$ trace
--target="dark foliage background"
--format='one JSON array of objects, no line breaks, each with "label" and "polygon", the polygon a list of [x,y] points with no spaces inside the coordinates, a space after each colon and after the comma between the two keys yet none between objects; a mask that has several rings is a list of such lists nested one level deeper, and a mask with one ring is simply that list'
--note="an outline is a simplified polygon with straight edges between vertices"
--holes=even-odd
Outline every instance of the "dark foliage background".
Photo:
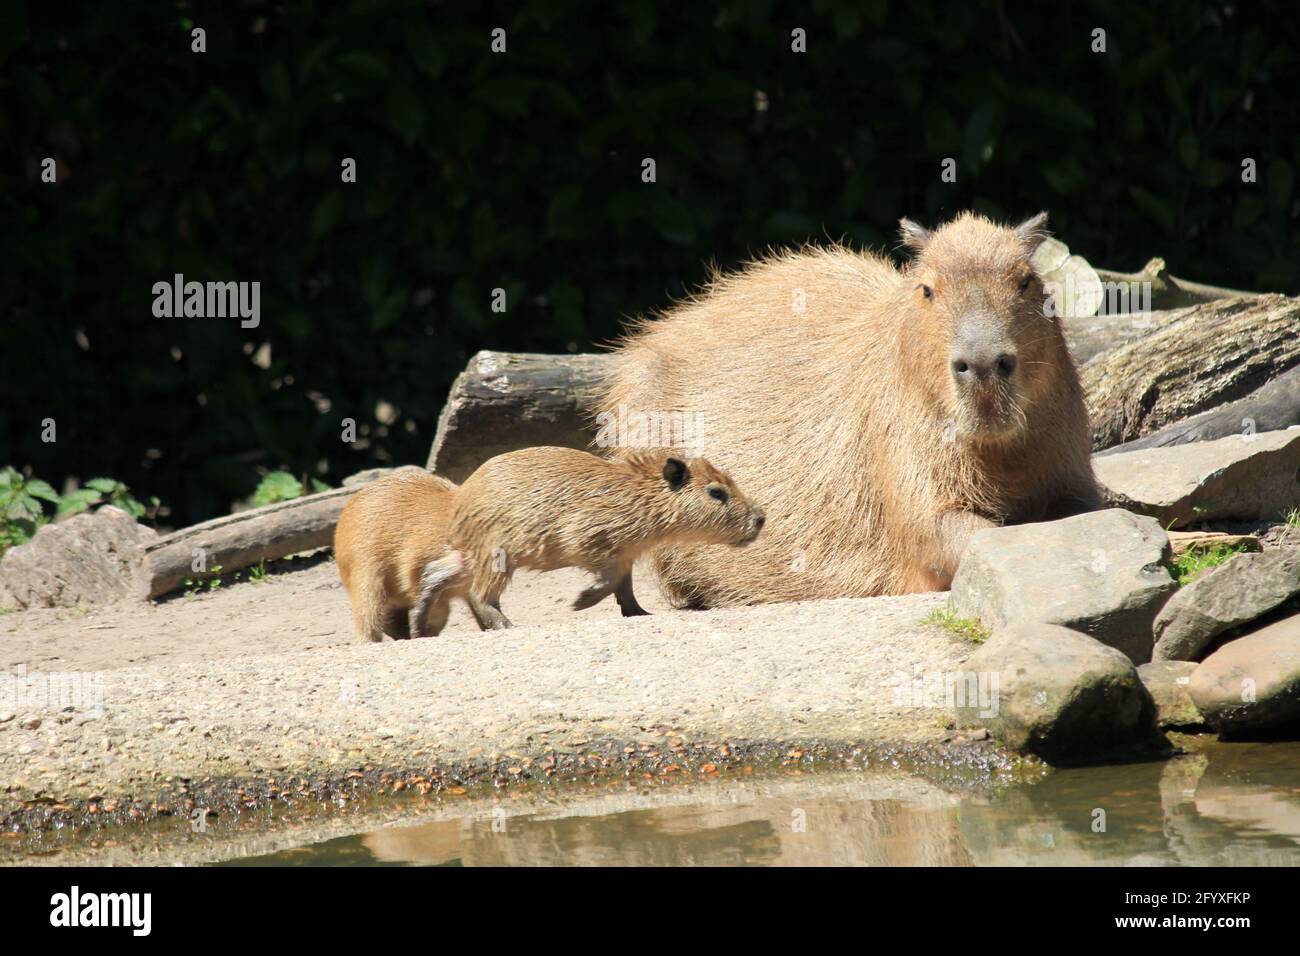
[{"label": "dark foliage background", "polygon": [[[1085,2],[1042,5],[818,0],[797,9],[768,2],[590,4],[553,0],[508,3],[274,2],[84,4],[80,10],[11,0],[0,7],[0,246],[3,347],[0,463],[28,467],[52,482],[107,473],[172,506],[173,525],[224,513],[270,467],[336,480],[371,463],[424,462],[449,381],[476,349],[583,350],[616,334],[623,317],[664,305],[704,277],[708,260],[729,266],[771,244],[841,237],[862,245],[889,245],[900,214],[931,222],[967,207],[1010,218],[1048,207],[1059,235],[1096,264],[1133,270],[1158,253],[1178,275],[1230,286],[1300,292],[1295,157],[1300,154],[1298,34],[1294,3]],[[244,331],[236,320],[153,318],[151,285],[179,272],[192,280],[262,281],[262,327]],[[351,447],[340,440],[342,417],[356,418],[365,440]],[[43,156],[58,158],[58,185],[39,182]],[[940,183],[939,161],[958,158],[958,183]],[[190,53],[190,26],[207,29],[207,53]],[[492,55],[489,32],[505,27],[509,52]],[[358,183],[340,183],[342,158],[357,159]],[[1241,159],[1257,159],[1259,182],[1241,183]],[[807,54],[790,52],[793,27],[807,29]],[[1092,28],[1106,28],[1108,53],[1091,53]],[[508,312],[490,311],[492,288],[507,289]],[[57,443],[40,442],[41,419],[57,420]],[[657,160],[657,184],[640,181],[642,158]]]}]

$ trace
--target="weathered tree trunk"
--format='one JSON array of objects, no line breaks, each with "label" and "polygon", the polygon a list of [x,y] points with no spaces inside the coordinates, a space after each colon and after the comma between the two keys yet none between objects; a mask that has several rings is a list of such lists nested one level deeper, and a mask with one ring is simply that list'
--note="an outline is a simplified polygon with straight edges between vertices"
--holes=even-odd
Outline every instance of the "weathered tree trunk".
[{"label": "weathered tree trunk", "polygon": [[1149,335],[1099,354],[1080,370],[1091,422],[1096,450],[1136,439],[1211,408],[1243,398],[1300,363],[1300,300],[1280,295],[1265,295],[1256,297],[1216,300],[1181,309],[1171,321],[1161,321]]},{"label": "weathered tree trunk", "polygon": [[[215,519],[160,537],[145,548],[139,588],[142,597],[152,599],[179,588],[187,578],[198,578],[215,572],[228,573],[267,560],[272,560],[330,545],[339,514],[358,486],[350,486],[258,508]],[[196,571],[194,565],[201,549],[203,571]]]},{"label": "weathered tree trunk", "polygon": [[1077,366],[1082,366],[1096,356],[1145,337],[1181,317],[1181,311],[1154,311],[1146,313],[1103,314],[1094,316],[1062,318],[1061,324],[1068,348]]},{"label": "weathered tree trunk", "polygon": [[1101,455],[1215,439],[1235,434],[1281,430],[1300,424],[1300,364],[1268,382],[1246,397],[1180,421],[1139,438],[1101,451]]},{"label": "weathered tree trunk", "polygon": [[600,354],[555,355],[483,351],[474,356],[453,384],[441,416],[427,466],[429,470],[459,483],[488,458],[515,449],[537,445],[549,445],[586,449],[595,433],[588,419],[590,405],[597,395],[600,377],[611,356]]}]

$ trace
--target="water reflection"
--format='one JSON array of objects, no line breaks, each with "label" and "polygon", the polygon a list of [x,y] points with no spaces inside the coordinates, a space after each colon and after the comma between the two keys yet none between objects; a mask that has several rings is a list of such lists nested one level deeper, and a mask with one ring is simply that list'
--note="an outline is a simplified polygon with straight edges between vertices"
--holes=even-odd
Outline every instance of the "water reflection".
[{"label": "water reflection", "polygon": [[1300,865],[1300,744],[1207,744],[1204,751],[1165,762],[1060,771],[1037,783],[985,796],[954,796],[915,778],[869,774],[817,776],[714,786],[651,796],[624,794],[575,801],[553,810],[519,814],[494,804],[466,817],[379,830],[243,862],[277,864],[568,865]]}]

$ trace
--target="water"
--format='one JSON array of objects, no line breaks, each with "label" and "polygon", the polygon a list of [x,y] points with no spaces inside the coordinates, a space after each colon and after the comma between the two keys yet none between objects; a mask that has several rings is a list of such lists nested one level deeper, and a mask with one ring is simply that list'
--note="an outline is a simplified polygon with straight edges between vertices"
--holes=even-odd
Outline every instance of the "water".
[{"label": "water", "polygon": [[671,787],[661,792],[621,791],[536,805],[517,799],[468,804],[455,815],[407,825],[407,821],[280,852],[228,861],[248,865],[1300,865],[1300,743],[1224,744],[1206,741],[1193,753],[1162,762],[1057,771],[1036,782],[993,792],[955,792],[907,775],[876,772],[811,774]]}]

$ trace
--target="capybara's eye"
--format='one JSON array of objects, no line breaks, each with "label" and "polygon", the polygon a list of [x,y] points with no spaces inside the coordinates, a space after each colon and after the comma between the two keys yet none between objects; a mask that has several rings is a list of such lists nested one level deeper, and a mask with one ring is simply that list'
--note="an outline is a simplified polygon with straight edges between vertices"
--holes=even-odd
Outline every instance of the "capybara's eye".
[{"label": "capybara's eye", "polygon": [[1029,274],[1022,279],[1019,285],[1019,290],[1022,294],[1027,291],[1032,281],[1033,275]]},{"label": "capybara's eye", "polygon": [[933,299],[934,293],[931,287],[923,284],[919,287],[922,291],[924,297],[928,300]]},{"label": "capybara's eye", "polygon": [[725,504],[728,500],[728,494],[725,489],[718,487],[713,487],[708,489],[708,493],[711,497],[720,502]]}]

